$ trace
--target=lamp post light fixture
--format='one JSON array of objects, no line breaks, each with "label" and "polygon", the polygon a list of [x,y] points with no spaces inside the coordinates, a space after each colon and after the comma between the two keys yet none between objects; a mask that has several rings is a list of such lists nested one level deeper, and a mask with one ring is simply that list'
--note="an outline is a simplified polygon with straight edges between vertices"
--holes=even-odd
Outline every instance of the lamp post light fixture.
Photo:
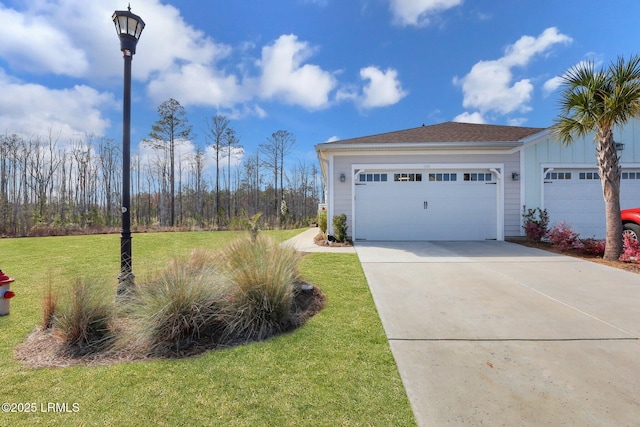
[{"label": "lamp post light fixture", "polygon": [[119,38],[124,59],[123,119],[122,156],[122,209],[121,258],[121,270],[118,279],[117,295],[126,295],[132,288],[134,284],[134,276],[132,270],[131,232],[130,227],[131,220],[130,211],[130,131],[131,109],[131,66],[132,58],[135,53],[137,43],[145,25],[144,21],[138,16],[132,13],[130,4],[127,11],[115,11],[112,17]]}]

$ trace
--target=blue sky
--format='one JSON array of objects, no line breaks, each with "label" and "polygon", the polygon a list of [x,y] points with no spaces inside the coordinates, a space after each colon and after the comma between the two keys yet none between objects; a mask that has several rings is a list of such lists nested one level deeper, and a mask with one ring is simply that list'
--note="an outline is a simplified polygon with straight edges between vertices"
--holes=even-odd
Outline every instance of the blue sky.
[{"label": "blue sky", "polygon": [[[134,146],[149,134],[159,104],[172,96],[185,107],[196,135],[185,150],[205,144],[205,119],[219,113],[228,116],[248,154],[274,132],[281,129],[291,131],[297,138],[296,156],[314,162],[314,144],[444,122],[450,120],[542,127],[550,126],[557,111],[557,80],[567,68],[587,59],[602,65],[638,52],[640,4],[637,0],[596,1],[590,0],[251,0],[181,1],[133,0],[130,7],[147,22],[133,61],[132,141]],[[128,1],[44,0],[1,0],[0,13],[0,132],[29,135],[59,134],[61,143],[86,134],[104,135],[119,142],[121,136],[122,73],[123,63],[111,16],[115,9],[125,9]]]}]

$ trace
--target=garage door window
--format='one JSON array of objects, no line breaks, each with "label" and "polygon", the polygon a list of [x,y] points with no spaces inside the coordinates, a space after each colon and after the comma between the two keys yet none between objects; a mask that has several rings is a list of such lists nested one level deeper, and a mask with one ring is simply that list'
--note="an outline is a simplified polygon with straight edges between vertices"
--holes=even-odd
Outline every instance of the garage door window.
[{"label": "garage door window", "polygon": [[[552,172],[549,174],[549,178],[553,180],[570,180],[571,178],[571,172]],[[584,175],[584,172],[579,175]],[[582,176],[580,179],[584,179]]]},{"label": "garage door window", "polygon": [[430,173],[429,176],[429,181],[434,182],[446,182],[457,181],[457,174],[455,173]]},{"label": "garage door window", "polygon": [[579,179],[582,180],[598,180],[599,178],[599,176],[597,172],[581,172],[579,175]]},{"label": "garage door window", "polygon": [[623,172],[622,175],[622,179],[637,180],[635,179],[640,180],[640,172]]},{"label": "garage door window", "polygon": [[490,173],[464,173],[464,181],[479,181],[488,182],[492,181],[492,174]]},{"label": "garage door window", "polygon": [[373,173],[369,173],[367,174],[360,174],[359,177],[359,181],[362,182],[386,182],[387,180],[387,174]]},{"label": "garage door window", "polygon": [[420,173],[395,173],[394,176],[394,181],[397,182],[421,182],[422,180],[422,174]]}]

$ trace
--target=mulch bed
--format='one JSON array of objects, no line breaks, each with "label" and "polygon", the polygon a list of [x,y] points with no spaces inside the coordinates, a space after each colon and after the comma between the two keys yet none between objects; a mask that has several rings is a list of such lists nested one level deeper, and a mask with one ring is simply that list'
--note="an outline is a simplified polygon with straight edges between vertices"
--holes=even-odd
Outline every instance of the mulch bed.
[{"label": "mulch bed", "polygon": [[534,248],[540,249],[551,252],[570,256],[605,265],[634,273],[640,274],[640,264],[618,261],[609,261],[605,260],[601,257],[591,255],[587,255],[578,250],[561,251],[547,242],[535,242],[524,239],[522,240],[518,239],[516,240],[510,240],[511,242]]},{"label": "mulch bed", "polygon": [[314,237],[314,243],[319,246],[342,247],[352,247],[353,243],[350,241],[340,242],[332,241],[326,238],[323,234],[324,233],[320,233]]},{"label": "mulch bed", "polygon": [[[14,355],[17,360],[28,366],[36,368],[51,367],[66,367],[79,365],[88,366],[108,365],[154,359],[154,357],[132,351],[106,351],[98,353],[80,356],[69,354],[61,338],[51,329],[44,329],[37,327],[25,340],[14,349]],[[294,323],[291,328],[282,333],[288,333],[301,326],[323,309],[326,303],[326,298],[322,290],[315,286],[305,292],[300,288],[307,283],[296,283],[291,313]],[[252,341],[239,341],[220,345],[219,343],[209,342],[204,336],[201,341],[195,344],[186,351],[179,354],[174,354],[166,358],[182,358],[196,356],[213,350],[233,347],[251,342]]]}]

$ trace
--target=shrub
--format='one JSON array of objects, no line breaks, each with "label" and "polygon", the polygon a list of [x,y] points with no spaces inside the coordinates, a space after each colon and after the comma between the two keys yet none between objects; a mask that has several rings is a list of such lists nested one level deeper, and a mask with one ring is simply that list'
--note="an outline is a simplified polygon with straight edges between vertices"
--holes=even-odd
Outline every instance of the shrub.
[{"label": "shrub", "polygon": [[560,224],[555,226],[547,232],[547,235],[551,244],[559,250],[564,251],[574,249],[578,246],[578,242],[579,234],[573,231],[570,226],[564,222]]},{"label": "shrub", "polygon": [[625,262],[629,262],[640,263],[640,242],[630,234],[623,234],[623,252],[618,260]]},{"label": "shrub", "polygon": [[69,301],[64,301],[55,308],[51,323],[55,333],[62,338],[63,345],[68,353],[79,356],[90,354],[103,350],[111,344],[114,336],[111,328],[115,313],[112,294],[110,296],[111,287],[95,281],[77,280],[72,287]]},{"label": "shrub", "polygon": [[210,267],[215,259],[203,252],[195,252],[187,263],[174,260],[162,273],[139,286],[136,293],[128,303],[127,316],[131,323],[130,327],[122,332],[122,347],[132,346],[137,350],[153,355],[162,356],[176,355],[188,350],[202,341],[217,341],[224,329],[224,309],[228,296],[230,282]]},{"label": "shrub", "polygon": [[579,239],[578,249],[583,253],[587,255],[597,256],[600,257],[604,255],[605,249],[605,240],[600,240],[593,238],[586,238],[584,239]]},{"label": "shrub", "polygon": [[326,235],[327,229],[327,213],[326,211],[322,211],[318,213],[318,225],[323,235]]},{"label": "shrub", "polygon": [[50,329],[53,325],[54,321],[54,317],[57,307],[57,296],[53,293],[51,284],[49,282],[49,286],[47,292],[44,297],[42,305],[42,320],[41,327],[43,330]]},{"label": "shrub", "polygon": [[346,214],[341,214],[333,217],[333,225],[335,236],[337,242],[344,242],[346,239],[347,226],[346,223],[347,219]]},{"label": "shrub", "polygon": [[527,238],[532,241],[539,242],[546,234],[548,230],[548,225],[549,221],[548,214],[546,209],[541,210],[540,208],[530,209],[523,208],[524,228]]},{"label": "shrub", "polygon": [[299,265],[300,256],[293,248],[282,247],[272,239],[261,235],[253,242],[249,239],[240,239],[232,242],[222,255],[226,269],[234,284],[234,288],[229,306],[232,317],[229,322],[226,335],[233,339],[245,341],[259,340],[290,329],[292,322],[290,314],[293,300],[293,285],[300,280]]},{"label": "shrub", "polygon": [[262,212],[259,212],[254,215],[248,220],[248,230],[249,230],[252,241],[253,242],[255,242],[257,238],[260,229],[259,220],[262,215],[263,215]]}]

